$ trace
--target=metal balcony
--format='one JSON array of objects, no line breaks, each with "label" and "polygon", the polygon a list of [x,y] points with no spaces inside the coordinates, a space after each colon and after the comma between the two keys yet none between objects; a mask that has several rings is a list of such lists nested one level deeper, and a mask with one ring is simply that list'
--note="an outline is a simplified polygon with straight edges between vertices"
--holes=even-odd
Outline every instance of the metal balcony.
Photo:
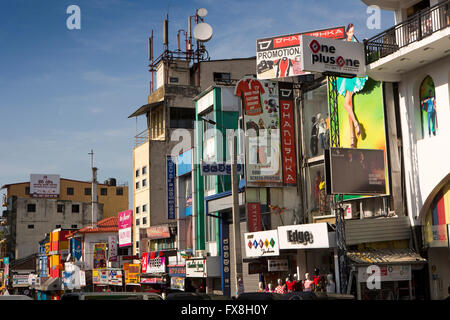
[{"label": "metal balcony", "polygon": [[413,16],[391,28],[365,41],[366,60],[366,64],[370,64],[395,52],[402,48],[426,38],[433,34],[450,26],[450,0],[438,4]]}]

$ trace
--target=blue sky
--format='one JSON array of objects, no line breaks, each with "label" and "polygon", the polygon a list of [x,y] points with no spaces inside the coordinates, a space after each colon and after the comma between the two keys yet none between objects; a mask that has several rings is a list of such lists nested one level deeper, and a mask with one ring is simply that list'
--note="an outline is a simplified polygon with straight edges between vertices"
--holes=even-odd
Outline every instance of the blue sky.
[{"label": "blue sky", "polygon": [[[144,129],[145,117],[127,119],[129,115],[146,102],[151,75],[148,71],[147,39],[153,28],[155,36],[155,56],[160,55],[162,48],[162,29],[164,17],[169,14],[170,49],[176,49],[176,34],[179,29],[187,29],[187,18],[202,6],[208,10],[206,20],[214,30],[213,37],[206,46],[212,59],[247,57],[254,56],[256,39],[260,38],[344,25],[353,22],[356,28],[356,35],[360,40],[372,36],[393,25],[393,12],[381,12],[381,30],[369,30],[366,25],[366,5],[358,0],[335,1],[327,0],[272,0],[232,1],[204,0],[185,1],[115,0],[1,0],[0,5],[0,151],[0,185],[28,181],[31,173],[59,174],[64,178],[90,180],[90,149],[94,150],[94,165],[99,168],[98,177],[101,182],[112,176],[120,182],[132,183],[132,159],[133,137]],[[68,30],[66,26],[68,15],[65,10],[73,3],[81,8],[81,30]]]}]

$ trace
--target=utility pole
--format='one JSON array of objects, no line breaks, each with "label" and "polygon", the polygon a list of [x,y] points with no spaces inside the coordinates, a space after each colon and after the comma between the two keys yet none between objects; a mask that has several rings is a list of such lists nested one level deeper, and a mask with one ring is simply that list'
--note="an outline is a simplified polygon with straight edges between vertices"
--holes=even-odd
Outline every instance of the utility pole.
[{"label": "utility pole", "polygon": [[91,226],[92,228],[96,227],[98,214],[97,205],[97,170],[98,169],[93,166],[93,158],[94,154],[92,149],[90,153],[87,153],[91,156],[91,160],[92,180],[91,203],[92,211]]}]

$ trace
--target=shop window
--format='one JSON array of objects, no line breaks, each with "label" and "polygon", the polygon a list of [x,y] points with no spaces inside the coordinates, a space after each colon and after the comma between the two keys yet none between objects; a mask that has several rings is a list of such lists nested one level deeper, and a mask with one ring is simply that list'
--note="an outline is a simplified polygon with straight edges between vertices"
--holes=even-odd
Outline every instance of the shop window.
[{"label": "shop window", "polygon": [[420,115],[416,117],[416,121],[420,124],[417,128],[419,132],[419,137],[428,138],[436,135],[438,127],[437,128],[438,122],[436,109],[435,88],[433,79],[429,76],[425,77],[420,86],[420,90],[419,94],[420,98],[420,105],[415,113]]},{"label": "shop window", "polygon": [[308,223],[315,223],[315,217],[327,215],[331,215],[331,196],[327,196],[326,193],[325,176],[324,171],[325,167],[323,162],[317,163],[306,168],[306,198],[308,217]]},{"label": "shop window", "polygon": [[27,212],[36,212],[36,204],[27,204]]},{"label": "shop window", "polygon": [[324,155],[324,149],[328,149],[330,144],[329,122],[328,111],[328,98],[327,85],[324,84],[314,89],[303,93],[303,131],[305,139],[305,158],[312,158]]},{"label": "shop window", "polygon": [[103,196],[107,196],[107,188],[101,188],[101,191],[100,189],[101,193],[100,191],[101,195]]}]

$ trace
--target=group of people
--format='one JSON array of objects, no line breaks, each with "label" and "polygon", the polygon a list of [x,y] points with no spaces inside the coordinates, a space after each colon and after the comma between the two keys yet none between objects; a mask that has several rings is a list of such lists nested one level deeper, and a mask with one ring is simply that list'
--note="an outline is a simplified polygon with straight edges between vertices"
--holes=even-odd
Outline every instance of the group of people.
[{"label": "group of people", "polygon": [[306,272],[304,280],[297,280],[297,274],[287,277],[283,283],[282,279],[277,279],[277,286],[274,286],[272,282],[269,282],[267,286],[265,286],[264,282],[260,281],[258,287],[257,292],[263,293],[266,292],[282,294],[293,292],[321,292],[336,293],[336,285],[333,279],[333,274],[321,275],[318,269],[315,269],[315,273],[313,279],[311,279],[310,274]]}]

